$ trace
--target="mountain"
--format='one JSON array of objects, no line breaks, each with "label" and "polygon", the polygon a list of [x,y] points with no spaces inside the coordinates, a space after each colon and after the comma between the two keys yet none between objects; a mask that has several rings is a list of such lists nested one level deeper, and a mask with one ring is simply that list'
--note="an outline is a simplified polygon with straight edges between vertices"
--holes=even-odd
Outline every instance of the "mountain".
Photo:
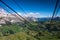
[{"label": "mountain", "polygon": [[59,21],[60,21],[60,17],[56,17],[52,20]]},{"label": "mountain", "polygon": [[[51,17],[47,17],[49,18],[35,18],[39,21],[46,21],[51,20]],[[60,21],[60,17],[54,17],[53,20],[58,21]]]},{"label": "mountain", "polygon": [[[15,23],[15,22],[22,22],[19,20],[20,17],[17,15],[12,13],[12,14],[9,13],[2,8],[0,8],[0,24],[5,24],[6,21],[9,21],[9,22]],[[13,14],[13,15],[12,14]]]},{"label": "mountain", "polygon": [[39,21],[45,21],[50,20],[50,18],[35,18]]}]

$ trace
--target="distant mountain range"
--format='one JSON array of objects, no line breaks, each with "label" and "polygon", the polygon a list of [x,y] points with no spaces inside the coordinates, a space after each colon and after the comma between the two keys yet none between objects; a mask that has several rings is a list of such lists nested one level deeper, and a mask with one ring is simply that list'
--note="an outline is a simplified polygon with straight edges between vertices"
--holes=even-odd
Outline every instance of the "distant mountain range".
[{"label": "distant mountain range", "polygon": [[[46,21],[51,20],[51,17],[47,18],[35,18],[39,21]],[[58,21],[60,21],[60,17],[54,17],[53,20]]]},{"label": "distant mountain range", "polygon": [[52,19],[50,18],[35,18],[39,21],[46,21]]},{"label": "distant mountain range", "polygon": [[[4,9],[0,8],[0,20],[7,20],[8,21],[15,22],[19,22],[20,20],[16,17],[18,17],[23,20],[24,19],[20,18],[17,14],[14,14],[12,15],[5,11]],[[33,17],[33,14],[32,17],[29,17],[29,14],[28,17],[24,17],[25,19],[32,22],[33,21],[46,21],[51,20],[51,17],[46,17],[48,18],[44,17],[46,18],[37,18]],[[56,17],[52,20],[56,20],[60,21],[60,17]],[[16,16],[13,16],[14,15]],[[30,16],[31,16],[31,15],[30,14]],[[36,16],[36,15],[35,14],[35,16]],[[2,18],[3,19],[1,19],[1,18]]]}]

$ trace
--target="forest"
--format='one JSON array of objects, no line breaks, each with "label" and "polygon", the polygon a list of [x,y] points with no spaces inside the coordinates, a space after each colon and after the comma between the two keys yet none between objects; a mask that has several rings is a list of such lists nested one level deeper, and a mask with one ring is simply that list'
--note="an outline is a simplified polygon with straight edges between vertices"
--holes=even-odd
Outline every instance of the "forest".
[{"label": "forest", "polygon": [[[60,21],[55,21],[51,23],[49,21],[42,21],[42,22],[31,22],[31,24],[30,23],[25,23],[25,24],[24,23],[13,23],[12,25],[11,23],[7,22],[7,24],[4,25],[2,24],[2,26],[0,26],[0,40],[60,40]],[[33,24],[31,25],[31,24]]]}]

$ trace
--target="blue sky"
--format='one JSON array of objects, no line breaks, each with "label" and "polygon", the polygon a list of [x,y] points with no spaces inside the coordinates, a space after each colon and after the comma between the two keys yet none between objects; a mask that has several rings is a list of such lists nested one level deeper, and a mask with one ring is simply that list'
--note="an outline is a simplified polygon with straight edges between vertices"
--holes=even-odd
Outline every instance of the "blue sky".
[{"label": "blue sky", "polygon": [[[24,15],[34,15],[35,16],[35,14],[37,14],[38,13],[38,15],[37,15],[38,17],[40,16],[40,17],[49,17],[52,16],[52,14],[54,10],[55,4],[56,3],[56,0],[15,0],[18,5],[21,6],[22,9],[26,12],[25,14],[14,2],[14,0],[1,0],[4,1],[4,2],[16,11],[19,13],[21,13],[22,15],[24,14]],[[2,7],[8,11],[12,12],[12,11],[0,2],[0,6]],[[60,13],[60,11],[58,12],[58,15],[60,15],[59,13]],[[60,3],[59,3],[60,6]],[[27,13],[27,14],[26,14]],[[39,15],[39,16],[38,15]]]}]

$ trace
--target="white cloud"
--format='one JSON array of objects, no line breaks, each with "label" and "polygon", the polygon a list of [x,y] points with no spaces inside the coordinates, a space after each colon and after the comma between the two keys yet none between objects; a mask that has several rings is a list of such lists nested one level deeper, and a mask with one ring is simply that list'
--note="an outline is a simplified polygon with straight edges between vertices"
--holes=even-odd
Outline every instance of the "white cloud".
[{"label": "white cloud", "polygon": [[26,14],[20,13],[19,12],[17,13],[24,17],[30,17],[39,18],[40,17],[40,13],[36,12],[36,13],[31,12]]},{"label": "white cloud", "polygon": [[[40,18],[45,17],[49,17],[51,15],[46,16],[45,12],[40,12],[42,13],[37,12],[33,13],[35,12],[30,12],[25,14],[23,13],[18,12],[18,14],[24,17],[29,17]],[[0,14],[2,12],[4,14],[11,14],[7,12],[2,8],[0,8]],[[14,14],[16,13],[11,13]]]},{"label": "white cloud", "polygon": [[18,14],[22,16],[22,13],[18,12]]},{"label": "white cloud", "polygon": [[0,8],[0,13],[4,14],[8,13],[2,8]]},{"label": "white cloud", "polygon": [[31,12],[24,14],[19,12],[17,13],[24,17],[30,17],[39,18],[50,17],[52,15],[47,15],[43,12],[39,13],[40,12],[34,12],[36,13],[32,12]]},{"label": "white cloud", "polygon": [[35,13],[31,12],[29,13],[24,15],[24,16],[29,17],[39,17],[41,15],[39,13]]}]

